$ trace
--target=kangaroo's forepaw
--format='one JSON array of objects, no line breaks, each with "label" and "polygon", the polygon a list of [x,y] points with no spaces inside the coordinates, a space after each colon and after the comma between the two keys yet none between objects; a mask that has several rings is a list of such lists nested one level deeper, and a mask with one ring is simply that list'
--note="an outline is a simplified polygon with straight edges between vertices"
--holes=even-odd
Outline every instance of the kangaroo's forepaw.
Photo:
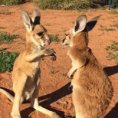
[{"label": "kangaroo's forepaw", "polygon": [[49,55],[49,56],[53,54],[54,53],[56,52],[52,49],[48,48],[49,49],[45,49],[45,55]]},{"label": "kangaroo's forepaw", "polygon": [[54,53],[50,55],[51,59],[51,60],[55,61],[56,59],[56,55]]},{"label": "kangaroo's forepaw", "polygon": [[67,75],[67,76],[70,80],[72,77],[72,73],[68,72]]}]

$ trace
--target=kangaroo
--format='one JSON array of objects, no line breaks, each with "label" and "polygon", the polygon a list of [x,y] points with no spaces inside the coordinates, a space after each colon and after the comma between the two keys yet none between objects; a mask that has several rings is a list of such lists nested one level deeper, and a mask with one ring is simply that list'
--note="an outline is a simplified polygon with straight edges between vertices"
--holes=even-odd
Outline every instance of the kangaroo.
[{"label": "kangaroo", "polygon": [[15,97],[14,97],[8,93],[8,92],[1,88],[0,87],[0,92],[6,95],[13,103],[12,111],[11,114],[12,118],[21,118],[20,111],[20,104],[25,100],[31,99],[31,105],[34,109],[43,113],[53,118],[60,118],[55,112],[48,110],[44,108],[38,104],[38,97],[40,82],[40,70],[39,65],[42,58],[46,56],[51,56],[55,57],[52,59],[56,58],[55,53],[52,49],[48,48],[47,50],[46,45],[47,47],[50,43],[50,40],[46,30],[40,22],[40,17],[41,19],[40,13],[38,9],[35,9],[33,15],[33,17],[31,18],[26,11],[22,11],[22,17],[24,25],[26,29],[26,47],[24,51],[18,56],[14,64],[13,70],[12,72],[13,90],[15,94]]},{"label": "kangaroo", "polygon": [[65,45],[69,46],[68,55],[72,61],[72,67],[69,71],[68,73],[68,77],[71,78],[72,76],[71,83],[73,87],[72,94],[72,99],[75,110],[76,118],[104,118],[106,110],[112,98],[113,92],[112,84],[111,83],[109,79],[103,70],[102,66],[101,66],[92,52],[92,51],[88,46],[89,40],[88,36],[88,32],[91,31],[97,22],[98,16],[94,18],[90,21],[87,21],[87,17],[86,15],[82,15],[78,17],[73,28],[66,33],[66,37],[63,41],[63,45]]}]

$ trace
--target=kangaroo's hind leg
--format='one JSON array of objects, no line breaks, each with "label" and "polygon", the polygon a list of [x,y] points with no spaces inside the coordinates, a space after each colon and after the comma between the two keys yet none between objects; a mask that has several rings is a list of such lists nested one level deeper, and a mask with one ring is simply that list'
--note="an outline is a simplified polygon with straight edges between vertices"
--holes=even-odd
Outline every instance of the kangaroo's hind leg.
[{"label": "kangaroo's hind leg", "polygon": [[[20,111],[20,104],[22,100],[22,96],[24,89],[27,79],[27,76],[24,74],[23,74],[19,77],[22,78],[22,82],[20,81],[17,82],[16,85],[14,85],[14,89],[15,95],[13,103],[12,111],[11,114],[12,118],[21,118]],[[16,83],[12,83],[14,84]],[[19,78],[19,80],[20,80],[20,79]]]},{"label": "kangaroo's hind leg", "polygon": [[43,107],[38,104],[38,97],[39,89],[39,85],[37,86],[36,87],[31,99],[31,105],[34,109],[47,115],[51,117],[52,118],[60,118],[56,113],[47,109]]}]

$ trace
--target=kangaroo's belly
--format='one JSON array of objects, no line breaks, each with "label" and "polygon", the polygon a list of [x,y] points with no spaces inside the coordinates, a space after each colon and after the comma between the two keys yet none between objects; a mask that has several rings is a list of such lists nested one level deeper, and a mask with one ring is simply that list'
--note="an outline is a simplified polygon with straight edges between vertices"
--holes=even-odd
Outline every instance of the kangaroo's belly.
[{"label": "kangaroo's belly", "polygon": [[25,86],[23,94],[23,98],[26,100],[29,100],[32,96],[35,90],[39,83],[39,79],[35,80],[31,78],[28,78],[26,83]]},{"label": "kangaroo's belly", "polygon": [[23,93],[23,99],[25,100],[29,100],[32,96],[35,90],[35,85],[32,86],[32,87],[25,89],[25,91]]}]

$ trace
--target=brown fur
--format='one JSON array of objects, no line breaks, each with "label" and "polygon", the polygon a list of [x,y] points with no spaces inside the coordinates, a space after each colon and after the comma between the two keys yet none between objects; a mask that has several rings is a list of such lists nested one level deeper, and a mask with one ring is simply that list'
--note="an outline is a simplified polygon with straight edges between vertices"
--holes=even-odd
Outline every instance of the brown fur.
[{"label": "brown fur", "polygon": [[[46,49],[46,47],[49,43],[50,42],[49,38],[45,29],[39,22],[39,19],[37,24],[34,25],[34,23],[26,12],[24,11],[22,15],[23,15],[23,20],[27,31],[26,32],[26,47],[24,51],[19,55],[14,64],[13,70],[12,72],[13,90],[15,94],[15,97],[12,96],[4,90],[0,88],[0,92],[5,94],[12,102],[13,100],[13,105],[11,114],[12,118],[21,118],[20,111],[20,103],[25,100],[31,99],[31,106],[38,111],[39,111],[53,118],[60,118],[56,113],[39,106],[38,101],[38,97],[40,82],[40,70],[39,65],[42,58],[42,57],[46,56],[50,56],[55,52],[51,49]],[[39,13],[36,9],[35,13],[36,21],[39,16],[40,18]]]},{"label": "brown fur", "polygon": [[[76,71],[73,77],[72,81],[73,91],[72,95],[75,108],[76,112],[79,112],[76,114],[82,114],[83,118],[103,118],[105,114],[106,109],[108,106],[112,97],[112,87],[110,82],[108,78],[104,72],[103,73],[103,69],[96,59],[91,50],[91,49],[88,48],[87,45],[85,47],[85,41],[82,44],[81,40],[81,35],[85,35],[86,34],[82,32],[82,34],[74,39],[73,39],[74,44],[80,44],[83,48],[79,48],[79,45],[76,48],[75,45],[70,49],[70,54],[74,59],[82,62],[83,58],[87,59],[86,60],[85,64]],[[83,37],[82,36],[82,40],[85,40],[87,39]],[[80,43],[79,41],[80,39]],[[77,118],[79,118],[78,116]]]},{"label": "brown fur", "polygon": [[[87,30],[85,30],[83,31],[78,33],[74,36],[70,36],[72,37],[70,40],[71,45],[69,49],[68,54],[72,61],[72,67],[68,75],[70,77],[73,73],[73,76],[71,82],[71,83],[73,87],[72,97],[73,103],[75,108],[76,118],[103,118],[105,114],[107,108],[111,100],[113,92],[113,89],[110,81],[103,70],[102,66],[99,63],[93,54],[91,49],[88,46],[88,34]],[[74,69],[74,70],[72,69],[73,67]]]}]

